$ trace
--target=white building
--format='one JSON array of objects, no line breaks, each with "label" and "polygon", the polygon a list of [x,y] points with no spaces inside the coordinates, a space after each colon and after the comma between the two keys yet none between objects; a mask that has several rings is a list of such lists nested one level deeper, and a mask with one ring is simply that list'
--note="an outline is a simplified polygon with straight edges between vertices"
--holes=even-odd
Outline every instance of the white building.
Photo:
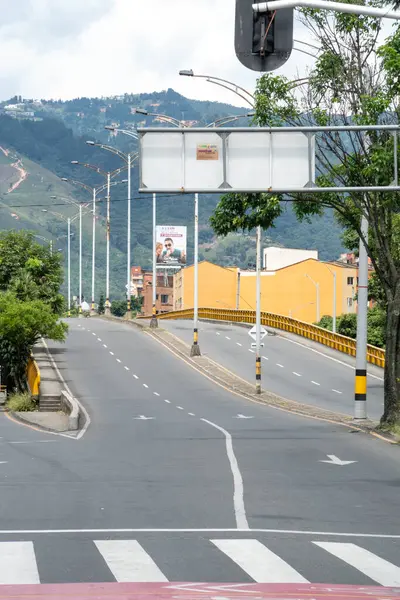
[{"label": "white building", "polygon": [[269,247],[264,249],[263,254],[263,269],[270,271],[274,271],[303,261],[311,258],[318,260],[318,251],[316,250],[295,249],[276,247]]}]

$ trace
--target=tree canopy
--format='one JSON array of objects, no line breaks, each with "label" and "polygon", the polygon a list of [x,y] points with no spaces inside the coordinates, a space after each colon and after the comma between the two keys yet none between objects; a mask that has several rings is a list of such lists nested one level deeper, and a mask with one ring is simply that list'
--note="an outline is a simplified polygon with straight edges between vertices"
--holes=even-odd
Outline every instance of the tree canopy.
[{"label": "tree canopy", "polygon": [[[378,19],[306,8],[301,10],[301,20],[309,32],[310,40],[317,48],[315,63],[307,78],[292,82],[282,76],[266,74],[259,78],[255,92],[256,126],[292,125],[317,125],[322,126],[345,125],[398,124],[400,109],[400,27],[396,26],[392,35],[382,44],[378,42],[383,23]],[[221,200],[211,220],[215,232],[225,235],[230,231],[247,230],[259,225],[265,228],[272,227],[284,201],[291,201],[299,221],[313,215],[321,215],[326,208],[333,209],[338,219],[347,229],[354,245],[361,238],[372,261],[386,312],[385,402],[382,423],[394,424],[400,422],[400,238],[399,234],[400,196],[398,192],[354,192],[345,193],[311,193],[280,197],[275,194],[227,194]],[[394,145],[392,132],[382,130],[347,133],[326,132],[316,135],[316,184],[322,187],[347,186],[388,186],[399,174],[394,172]],[[362,215],[369,221],[369,237],[365,238],[361,229]],[[365,5],[384,6],[383,0],[366,0]]]}]

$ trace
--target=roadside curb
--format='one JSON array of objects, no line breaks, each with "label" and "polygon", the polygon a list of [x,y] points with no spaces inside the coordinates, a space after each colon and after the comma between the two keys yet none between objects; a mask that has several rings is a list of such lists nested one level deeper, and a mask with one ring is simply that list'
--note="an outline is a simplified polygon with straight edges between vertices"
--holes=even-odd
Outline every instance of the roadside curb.
[{"label": "roadside curb", "polygon": [[284,398],[264,390],[260,395],[255,394],[252,385],[206,356],[190,357],[190,346],[168,331],[161,328],[153,329],[148,326],[147,322],[139,320],[128,321],[122,318],[101,316],[102,319],[130,325],[136,327],[152,337],[189,365],[225,389],[258,404],[264,404],[276,409],[300,416],[331,423],[345,427],[353,432],[361,432],[369,434],[391,444],[400,444],[400,440],[396,440],[394,436],[379,431],[375,422],[369,420],[362,423],[355,422],[351,416],[323,409]]},{"label": "roadside curb", "polygon": [[23,417],[19,414],[13,411],[7,410],[4,412],[11,418],[15,421],[20,423],[20,424],[28,426],[34,429],[48,433],[59,434],[65,434],[69,431],[68,429],[62,430],[57,430],[35,422]]}]

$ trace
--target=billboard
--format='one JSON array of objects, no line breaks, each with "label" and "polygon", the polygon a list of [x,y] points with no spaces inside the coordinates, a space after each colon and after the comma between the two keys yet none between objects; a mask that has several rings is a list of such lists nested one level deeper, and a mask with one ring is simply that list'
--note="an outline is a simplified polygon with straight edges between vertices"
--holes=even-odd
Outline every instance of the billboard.
[{"label": "billboard", "polygon": [[187,228],[184,226],[170,226],[162,225],[156,227],[156,257],[157,267],[163,267],[170,268],[184,266],[187,259],[186,254]]}]

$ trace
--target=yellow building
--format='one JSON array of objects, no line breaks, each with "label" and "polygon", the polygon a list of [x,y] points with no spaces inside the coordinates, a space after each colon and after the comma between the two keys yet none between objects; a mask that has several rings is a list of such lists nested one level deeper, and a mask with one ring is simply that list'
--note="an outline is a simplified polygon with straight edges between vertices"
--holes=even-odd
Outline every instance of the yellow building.
[{"label": "yellow building", "polygon": [[[336,316],[346,313],[356,312],[356,304],[354,298],[357,286],[357,270],[354,266],[338,263],[327,263],[312,258],[271,271],[263,270],[261,274],[261,307],[262,311],[288,316],[307,322],[315,322],[324,315],[333,315],[334,273],[336,276]],[[199,307],[255,309],[256,279],[255,271],[242,271],[235,267],[221,267],[206,261],[199,263]],[[174,276],[174,309],[193,308],[193,265],[183,269]]]}]

